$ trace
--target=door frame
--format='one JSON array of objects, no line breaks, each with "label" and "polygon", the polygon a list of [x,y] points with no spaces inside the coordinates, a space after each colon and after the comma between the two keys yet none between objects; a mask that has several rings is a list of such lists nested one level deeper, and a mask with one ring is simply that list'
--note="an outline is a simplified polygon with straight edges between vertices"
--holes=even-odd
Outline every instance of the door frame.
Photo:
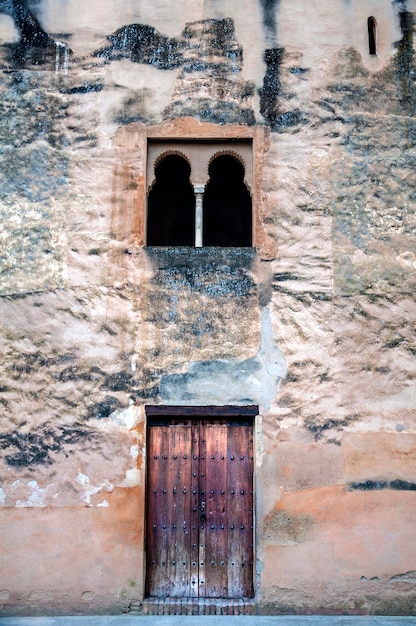
[{"label": "door frame", "polygon": [[[152,418],[165,417],[179,418],[182,417],[197,421],[208,419],[223,419],[232,418],[236,419],[240,418],[244,419],[251,418],[253,422],[253,529],[252,537],[253,541],[253,568],[252,572],[253,588],[253,598],[257,596],[256,555],[257,538],[256,513],[257,502],[256,493],[256,418],[259,414],[259,407],[256,405],[225,405],[221,406],[213,405],[202,406],[162,405],[147,405],[145,408],[146,422],[145,426],[146,446],[144,506],[144,554],[143,565],[144,569],[143,584],[143,597],[146,598],[147,576],[146,568],[147,556],[147,521],[148,499],[148,459],[147,459],[149,435],[149,429],[151,425]],[[198,602],[198,597],[194,599]]]}]

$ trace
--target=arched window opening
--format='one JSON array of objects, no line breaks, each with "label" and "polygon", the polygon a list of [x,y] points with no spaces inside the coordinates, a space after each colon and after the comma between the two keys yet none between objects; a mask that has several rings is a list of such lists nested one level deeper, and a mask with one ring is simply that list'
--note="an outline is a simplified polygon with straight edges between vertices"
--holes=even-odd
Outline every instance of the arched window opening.
[{"label": "arched window opening", "polygon": [[190,178],[191,169],[189,163],[181,155],[171,154],[163,158],[155,168],[156,181],[148,196],[147,229],[147,246],[193,246],[195,229],[195,197]]},{"label": "arched window opening", "polygon": [[204,194],[203,207],[203,246],[232,247],[252,247],[252,205],[250,193],[244,182],[244,167],[236,158],[228,154],[224,154],[214,158],[209,167],[209,180]]},{"label": "arched window opening", "polygon": [[377,54],[376,45],[376,21],[374,17],[370,16],[367,21],[368,29],[369,54],[371,55],[375,55]]}]

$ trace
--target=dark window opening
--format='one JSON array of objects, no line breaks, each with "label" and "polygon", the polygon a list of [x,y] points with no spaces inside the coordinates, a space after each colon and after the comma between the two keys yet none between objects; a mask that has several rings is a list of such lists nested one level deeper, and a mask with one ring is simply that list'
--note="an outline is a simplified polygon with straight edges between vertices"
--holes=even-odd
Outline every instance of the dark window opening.
[{"label": "dark window opening", "polygon": [[185,158],[176,154],[171,154],[163,158],[155,168],[156,181],[148,196],[147,231],[147,246],[193,246],[195,234],[195,197],[190,178],[191,168]]},{"label": "dark window opening", "polygon": [[371,16],[367,19],[368,29],[369,54],[371,55],[375,55],[377,54],[376,45],[376,22],[375,18]]},{"label": "dark window opening", "polygon": [[244,168],[238,160],[230,155],[220,155],[213,160],[209,167],[209,174],[210,178],[205,190],[203,204],[203,246],[232,247],[252,247],[252,205],[250,193],[244,182]]}]

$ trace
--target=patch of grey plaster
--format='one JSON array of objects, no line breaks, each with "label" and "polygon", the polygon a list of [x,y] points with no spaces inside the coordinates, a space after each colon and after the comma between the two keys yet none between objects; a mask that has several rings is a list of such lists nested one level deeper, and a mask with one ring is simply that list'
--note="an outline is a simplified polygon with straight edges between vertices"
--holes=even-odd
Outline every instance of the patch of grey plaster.
[{"label": "patch of grey plaster", "polygon": [[117,409],[111,413],[110,412],[109,418],[111,421],[121,426],[125,426],[129,429],[133,428],[138,422],[141,417],[140,409],[135,406],[131,405],[126,408],[121,409]]},{"label": "patch of grey plaster", "polygon": [[142,478],[140,470],[136,468],[126,470],[126,475],[124,480],[116,486],[123,487],[133,487],[138,486],[141,482]]},{"label": "patch of grey plaster", "polygon": [[390,581],[397,582],[402,582],[414,584],[416,580],[416,570],[412,570],[405,573],[396,575],[390,578]]},{"label": "patch of grey plaster", "polygon": [[276,395],[280,380],[286,373],[286,360],[274,342],[272,325],[269,308],[265,308],[262,313],[261,322],[261,346],[256,356],[242,361],[232,360],[225,360],[203,361],[190,363],[186,373],[162,376],[160,387],[160,397],[163,403],[196,405],[213,404],[258,404],[267,410]]},{"label": "patch of grey plaster", "polygon": [[137,459],[139,455],[139,447],[138,445],[134,445],[130,447],[130,455],[133,459]]},{"label": "patch of grey plaster", "polygon": [[20,34],[14,22],[13,18],[9,15],[1,14],[0,17],[0,38],[2,45],[7,44],[13,44],[18,42],[20,38]]},{"label": "patch of grey plaster", "polygon": [[263,418],[260,414],[255,421],[255,439],[257,443],[256,446],[256,453],[255,458],[256,468],[262,467],[265,450],[263,432]]},{"label": "patch of grey plaster", "polygon": [[[17,500],[15,506],[19,508],[24,507],[46,507],[44,500],[46,493],[45,489],[40,488],[36,480],[32,480],[27,483],[27,486],[30,492],[26,500]],[[21,481],[15,481],[15,483]]]},{"label": "patch of grey plaster", "polygon": [[33,591],[32,591],[29,596],[29,601],[34,602],[51,602],[54,598],[54,597],[53,593],[47,590],[41,589],[37,589]]},{"label": "patch of grey plaster", "polygon": [[[103,491],[110,493],[113,491],[113,485],[107,480],[102,482],[97,485],[92,485],[88,476],[80,472],[77,477],[77,482],[85,489],[81,497],[81,498],[86,505],[90,506],[94,506],[92,499],[92,497],[99,493]],[[102,502],[95,506],[108,506],[107,500],[103,500]]]},{"label": "patch of grey plaster", "polygon": [[266,538],[270,541],[282,545],[292,545],[300,543],[304,543],[307,539],[310,532],[314,525],[314,520],[312,515],[287,513],[284,511],[275,511],[267,517],[264,524],[263,533]]}]

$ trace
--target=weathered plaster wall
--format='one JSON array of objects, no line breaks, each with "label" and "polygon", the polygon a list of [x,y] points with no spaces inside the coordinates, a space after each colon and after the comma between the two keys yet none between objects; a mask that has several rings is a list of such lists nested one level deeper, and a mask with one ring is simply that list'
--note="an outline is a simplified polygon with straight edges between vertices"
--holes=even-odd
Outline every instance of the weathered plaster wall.
[{"label": "weathered plaster wall", "polygon": [[[146,3],[105,1],[69,2],[4,0],[0,5],[0,214],[0,338],[3,357],[0,366],[0,530],[6,548],[0,571],[1,613],[119,611],[143,595],[145,452],[145,404],[258,404],[261,411],[256,423],[256,600],[260,611],[322,610],[373,613],[414,613],[416,591],[413,522],[416,503],[415,356],[415,72],[413,38],[416,3],[345,0],[304,4],[293,0],[262,0],[241,11],[241,1],[185,1],[178,12],[165,1]],[[146,138],[165,134],[169,137],[252,137],[254,144],[255,250],[157,250],[144,248]],[[368,55],[367,16],[376,17],[378,55]]]}]

